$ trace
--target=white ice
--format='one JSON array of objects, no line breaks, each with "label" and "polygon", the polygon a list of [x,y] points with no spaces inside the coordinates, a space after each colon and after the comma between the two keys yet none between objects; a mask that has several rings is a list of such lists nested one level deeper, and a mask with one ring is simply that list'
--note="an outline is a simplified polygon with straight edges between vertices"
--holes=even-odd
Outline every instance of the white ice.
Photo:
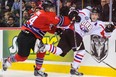
[{"label": "white ice", "polygon": [[[32,71],[29,71],[27,72],[27,71],[16,71],[16,70],[9,70],[1,73],[0,77],[35,77],[33,74],[33,72]],[[50,72],[48,72],[48,77],[72,77],[72,76],[70,76],[70,74],[62,74],[62,73],[50,73]],[[103,77],[103,76],[89,76],[89,75],[85,75],[80,77]],[[78,77],[78,76],[73,76],[73,77]],[[36,76],[36,77],[38,77]]]}]

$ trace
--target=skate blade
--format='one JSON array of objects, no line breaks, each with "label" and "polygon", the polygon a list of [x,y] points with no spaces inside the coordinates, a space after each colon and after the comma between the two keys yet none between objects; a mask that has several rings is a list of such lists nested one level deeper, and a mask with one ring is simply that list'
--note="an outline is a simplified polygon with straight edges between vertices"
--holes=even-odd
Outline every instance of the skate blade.
[{"label": "skate blade", "polygon": [[70,75],[70,77],[83,77],[83,75]]},{"label": "skate blade", "polygon": [[37,77],[49,77],[47,76],[34,76]]}]

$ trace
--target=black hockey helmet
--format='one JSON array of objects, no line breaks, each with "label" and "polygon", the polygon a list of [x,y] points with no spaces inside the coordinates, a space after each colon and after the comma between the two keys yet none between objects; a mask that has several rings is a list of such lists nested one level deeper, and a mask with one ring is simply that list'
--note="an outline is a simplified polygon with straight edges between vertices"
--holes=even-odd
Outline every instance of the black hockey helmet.
[{"label": "black hockey helmet", "polygon": [[77,10],[71,10],[68,14],[69,19],[72,20],[74,19],[72,18],[75,18],[74,21],[79,22],[80,22],[81,18],[78,14],[80,12]]},{"label": "black hockey helmet", "polygon": [[91,13],[99,13],[99,9],[97,7],[93,7]]},{"label": "black hockey helmet", "polygon": [[48,9],[54,7],[54,3],[50,2],[52,1],[46,0],[48,1],[44,1],[42,4],[43,9],[46,11],[48,11]]}]

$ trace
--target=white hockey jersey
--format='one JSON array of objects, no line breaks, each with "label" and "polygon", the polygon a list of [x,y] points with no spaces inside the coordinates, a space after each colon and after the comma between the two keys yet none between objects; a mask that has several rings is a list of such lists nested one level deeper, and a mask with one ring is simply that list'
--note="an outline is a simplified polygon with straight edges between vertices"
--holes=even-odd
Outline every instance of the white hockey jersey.
[{"label": "white hockey jersey", "polygon": [[105,28],[105,26],[104,22],[97,20],[96,22],[92,22],[90,18],[90,13],[91,13],[88,9],[84,9],[80,11],[79,10],[79,15],[81,18],[81,20],[78,24],[77,21],[74,25],[75,27],[75,31],[81,35],[83,37],[86,35],[94,35],[92,34],[98,35],[102,37],[106,37],[107,38],[111,35],[107,35],[104,30]]}]

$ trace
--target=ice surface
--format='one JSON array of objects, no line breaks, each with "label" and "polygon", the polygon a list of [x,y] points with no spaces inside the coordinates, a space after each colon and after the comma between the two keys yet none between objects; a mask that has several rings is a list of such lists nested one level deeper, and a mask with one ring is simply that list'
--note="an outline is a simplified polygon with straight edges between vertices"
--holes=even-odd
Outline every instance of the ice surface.
[{"label": "ice surface", "polygon": [[[0,75],[0,77],[36,77],[33,75],[33,71],[27,71],[29,72],[25,71],[19,71],[13,70],[9,70],[4,72]],[[48,77],[71,77],[70,74],[66,74],[58,73],[52,73],[48,72]],[[89,76],[83,75],[85,76],[80,76],[83,77],[104,77],[102,76]],[[77,76],[71,76],[74,77],[79,77]]]}]

